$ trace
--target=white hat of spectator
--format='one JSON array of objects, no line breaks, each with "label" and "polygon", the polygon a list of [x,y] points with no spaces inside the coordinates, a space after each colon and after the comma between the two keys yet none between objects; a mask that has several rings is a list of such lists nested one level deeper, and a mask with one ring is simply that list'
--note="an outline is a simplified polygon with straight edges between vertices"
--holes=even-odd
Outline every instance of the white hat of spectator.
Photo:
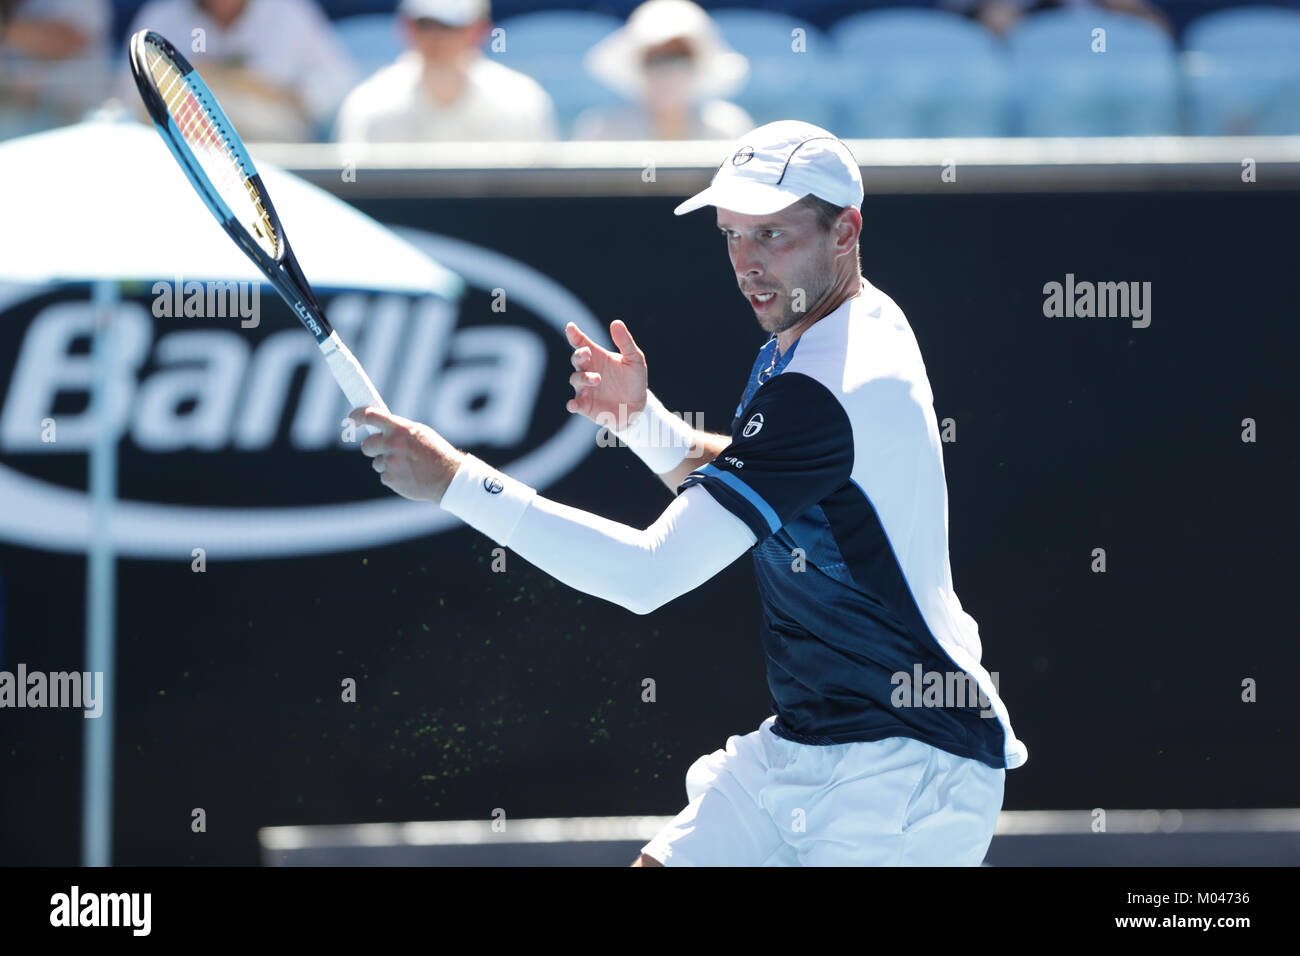
[{"label": "white hat of spectator", "polygon": [[413,19],[429,18],[452,27],[466,27],[490,17],[490,0],[401,0],[397,13]]},{"label": "white hat of spectator", "polygon": [[702,8],[689,0],[648,0],[633,11],[626,24],[595,45],[586,55],[585,64],[590,73],[618,92],[633,99],[639,99],[647,87],[643,62],[646,51],[670,41],[680,39],[688,43],[693,52],[692,94],[698,98],[725,97],[741,89],[748,76],[749,68],[747,59],[728,45],[712,20]]},{"label": "white hat of spectator", "polygon": [[713,178],[711,185],[676,207],[675,214],[679,215],[710,205],[747,215],[767,215],[777,212],[811,194],[839,207],[861,206],[864,194],[859,166],[846,145],[829,131],[802,121],[785,120],[769,123],[750,131],[735,142]]}]

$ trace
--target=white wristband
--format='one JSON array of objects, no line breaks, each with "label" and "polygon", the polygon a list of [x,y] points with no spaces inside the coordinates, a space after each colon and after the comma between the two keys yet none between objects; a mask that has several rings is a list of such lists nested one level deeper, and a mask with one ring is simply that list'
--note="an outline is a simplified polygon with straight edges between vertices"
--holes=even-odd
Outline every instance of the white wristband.
[{"label": "white wristband", "polygon": [[668,411],[652,392],[648,390],[644,409],[632,424],[623,430],[614,432],[655,474],[660,475],[673,471],[684,460],[692,445],[693,429],[682,419]]},{"label": "white wristband", "polygon": [[472,455],[466,455],[440,501],[441,507],[500,544],[506,547],[524,513],[538,494],[534,489],[494,469]]}]

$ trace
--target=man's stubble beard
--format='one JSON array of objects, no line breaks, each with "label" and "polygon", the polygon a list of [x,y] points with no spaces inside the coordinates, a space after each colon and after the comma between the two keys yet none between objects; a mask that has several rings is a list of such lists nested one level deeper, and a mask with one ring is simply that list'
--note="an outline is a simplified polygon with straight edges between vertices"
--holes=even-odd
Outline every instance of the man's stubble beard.
[{"label": "man's stubble beard", "polygon": [[791,309],[790,296],[785,296],[786,306],[780,316],[768,319],[772,324],[765,323],[764,317],[756,316],[761,328],[769,334],[779,334],[790,329],[804,319],[807,315],[829,292],[835,283],[834,264],[820,270],[814,277],[815,288],[803,286],[805,293],[803,304],[805,308],[801,311]]}]

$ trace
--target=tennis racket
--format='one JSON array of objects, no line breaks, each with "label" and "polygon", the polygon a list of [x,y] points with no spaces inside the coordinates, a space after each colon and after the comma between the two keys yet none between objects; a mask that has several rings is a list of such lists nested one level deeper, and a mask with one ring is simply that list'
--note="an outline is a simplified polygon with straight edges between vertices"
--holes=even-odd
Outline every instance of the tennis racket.
[{"label": "tennis racket", "polygon": [[[227,233],[255,264],[315,338],[329,368],[353,408],[374,406],[387,412],[387,406],[355,357],[333,329],[298,263],[270,197],[240,137],[197,71],[162,35],[144,29],[131,37],[129,51],[131,71],[150,116],[190,183]],[[373,426],[362,426],[367,434],[377,431]]]}]

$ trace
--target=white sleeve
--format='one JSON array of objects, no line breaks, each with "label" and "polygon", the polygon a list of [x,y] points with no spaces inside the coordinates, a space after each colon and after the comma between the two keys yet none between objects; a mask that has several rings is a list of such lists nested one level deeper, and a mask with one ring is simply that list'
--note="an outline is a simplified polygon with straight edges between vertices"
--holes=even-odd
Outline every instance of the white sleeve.
[{"label": "white sleeve", "polygon": [[465,458],[441,500],[442,507],[566,585],[644,615],[705,582],[730,564],[758,541],[746,523],[716,502],[704,487],[692,487],[676,497],[651,527],[641,530],[546,499],[533,489],[491,468],[472,455]]},{"label": "white sleeve", "polygon": [[694,430],[684,420],[668,411],[651,390],[647,389],[645,407],[632,424],[622,430],[613,429],[618,422],[602,423],[614,430],[613,434],[625,444],[657,475],[663,475],[673,471],[685,458],[692,446]]}]

